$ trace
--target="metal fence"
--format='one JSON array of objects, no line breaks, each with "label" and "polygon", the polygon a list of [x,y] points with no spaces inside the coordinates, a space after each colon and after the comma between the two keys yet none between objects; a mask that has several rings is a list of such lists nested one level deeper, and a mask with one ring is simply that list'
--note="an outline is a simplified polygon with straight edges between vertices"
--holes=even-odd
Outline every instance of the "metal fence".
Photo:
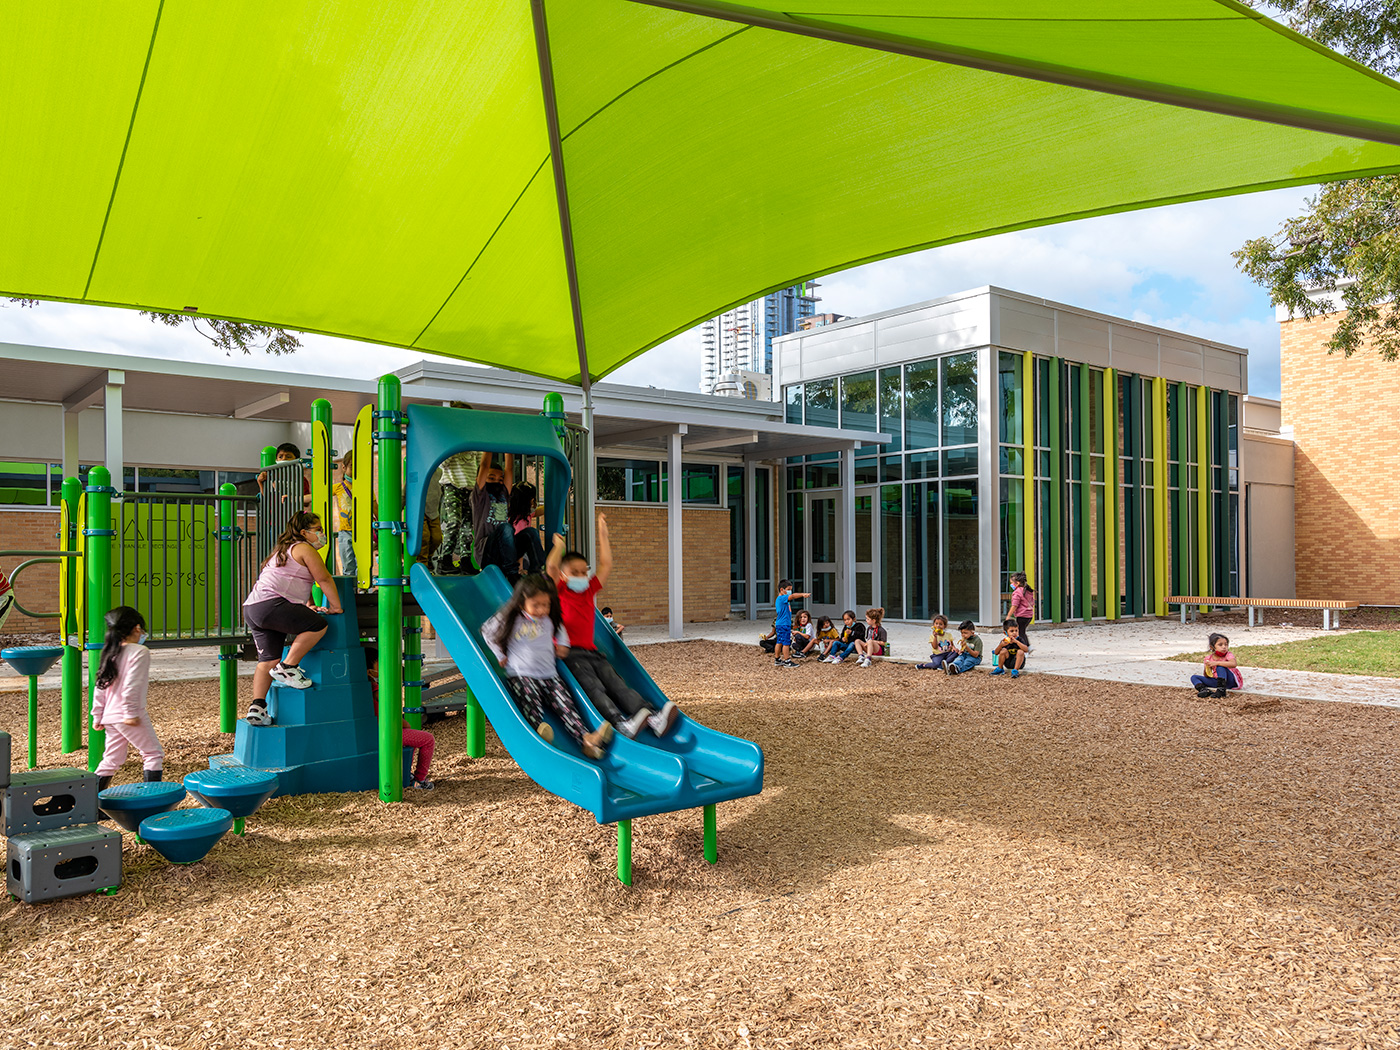
[{"label": "metal fence", "polygon": [[[241,602],[253,585],[259,563],[255,548],[259,502],[258,497],[128,492],[113,502],[112,515],[116,534],[112,541],[112,605],[130,605],[143,612],[152,644],[158,646],[236,644],[246,639],[248,631],[242,620]],[[221,591],[219,548],[219,507],[224,502],[234,503],[234,537],[233,578],[227,582],[235,595],[233,618],[225,623]]]},{"label": "metal fence", "polygon": [[[305,508],[306,485],[303,465],[299,460],[275,464],[265,469],[261,500],[255,500],[257,516],[256,567],[261,565],[271,553],[278,539],[295,513]],[[332,536],[332,522],[323,522],[327,535]]]}]

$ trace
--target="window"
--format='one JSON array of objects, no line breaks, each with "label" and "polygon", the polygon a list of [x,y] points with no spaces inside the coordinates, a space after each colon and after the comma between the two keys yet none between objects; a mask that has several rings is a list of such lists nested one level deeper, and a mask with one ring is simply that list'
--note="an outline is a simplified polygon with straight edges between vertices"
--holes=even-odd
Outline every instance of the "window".
[{"label": "window", "polygon": [[876,372],[870,371],[841,378],[841,428],[873,432],[876,430]]},{"label": "window", "polygon": [[786,412],[785,419],[787,423],[803,424],[803,393],[804,389],[802,384],[796,384],[785,387],[785,394]]},{"label": "window", "polygon": [[943,446],[976,445],[978,416],[976,362],[974,354],[968,353],[941,359],[942,372]]},{"label": "window", "polygon": [[41,463],[0,462],[0,504],[34,506],[44,506],[50,503],[50,490],[48,465]]},{"label": "window", "polygon": [[906,447],[910,449],[920,449],[938,446],[939,395],[938,386],[939,361],[934,360],[906,366],[905,375],[905,433]]},{"label": "window", "polygon": [[[682,493],[682,503],[717,505],[720,503],[719,492],[719,466],[712,464],[683,464],[682,469],[683,478]],[[665,488],[663,484],[663,501],[666,497]]]},{"label": "window", "polygon": [[805,385],[805,421],[807,425],[836,428],[838,421],[835,378],[808,382]]},{"label": "window", "polygon": [[660,502],[664,501],[662,463],[652,460],[617,459],[599,458],[597,462],[597,499],[602,500],[638,502]]},{"label": "window", "polygon": [[879,422],[879,431],[891,436],[892,440],[884,450],[890,452],[898,452],[902,449],[903,426],[903,388],[901,371],[899,367],[879,369],[878,378]]}]

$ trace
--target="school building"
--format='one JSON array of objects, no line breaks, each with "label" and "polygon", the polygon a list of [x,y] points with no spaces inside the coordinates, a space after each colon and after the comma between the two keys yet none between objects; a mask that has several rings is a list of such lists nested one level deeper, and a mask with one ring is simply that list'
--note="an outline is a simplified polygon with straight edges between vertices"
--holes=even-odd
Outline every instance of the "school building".
[{"label": "school building", "polygon": [[[1171,594],[1336,598],[1400,605],[1400,529],[1396,523],[1400,398],[1388,367],[1371,356],[1329,357],[1321,347],[1336,317],[1283,323],[1283,403],[1248,394],[1246,350],[998,288],[984,287],[872,316],[842,320],[775,340],[775,402],[600,383],[593,388],[590,485],[612,528],[617,565],[606,600],[627,624],[668,624],[678,637],[684,623],[766,615],[781,576],[812,592],[815,612],[882,606],[891,619],[925,620],[938,611],[989,625],[1001,618],[1010,573],[1026,570],[1037,587],[1041,621],[1153,616]],[[374,382],[269,369],[167,361],[0,343],[0,549],[48,547],[56,530],[60,478],[104,462],[127,490],[213,491],[224,480],[250,489],[260,448],[289,441],[308,448],[311,400],[323,396],[333,405],[335,448],[348,448],[349,423],[374,397]],[[405,404],[463,401],[479,409],[537,413],[556,384],[515,373],[435,361],[400,370]],[[48,606],[46,566],[28,570],[18,589],[31,606]],[[581,393],[561,389],[570,420],[584,419]],[[13,616],[8,631],[43,630],[43,622]]]}]

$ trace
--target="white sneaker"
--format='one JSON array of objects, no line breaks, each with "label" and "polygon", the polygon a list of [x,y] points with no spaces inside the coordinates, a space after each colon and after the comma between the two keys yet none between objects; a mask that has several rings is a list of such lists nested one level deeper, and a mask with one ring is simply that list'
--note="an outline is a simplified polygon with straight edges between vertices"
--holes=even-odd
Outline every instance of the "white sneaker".
[{"label": "white sneaker", "polygon": [[273,679],[286,686],[297,689],[302,690],[312,687],[314,683],[305,673],[299,665],[289,667],[280,662],[270,671]]},{"label": "white sneaker", "polygon": [[668,700],[660,711],[650,716],[647,720],[647,724],[655,736],[661,737],[671,730],[680,714],[677,704]]},{"label": "white sneaker", "polygon": [[261,727],[273,725],[267,708],[264,703],[255,702],[250,705],[245,720],[249,726]]},{"label": "white sneaker", "polygon": [[621,733],[630,739],[635,739],[638,734],[647,723],[649,717],[645,709],[623,722],[618,728]]},{"label": "white sneaker", "polygon": [[859,662],[859,666],[863,668],[869,668],[871,665],[871,660],[867,657],[862,657]]}]

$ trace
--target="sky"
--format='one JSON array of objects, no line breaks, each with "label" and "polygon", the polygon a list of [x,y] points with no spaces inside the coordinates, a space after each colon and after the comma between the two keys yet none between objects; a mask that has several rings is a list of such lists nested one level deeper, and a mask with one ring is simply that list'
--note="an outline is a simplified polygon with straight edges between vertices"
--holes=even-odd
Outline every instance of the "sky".
[{"label": "sky", "polygon": [[[1285,219],[1299,213],[1313,189],[1299,188],[1250,194],[1070,222],[936,248],[854,268],[821,279],[819,311],[856,316],[900,307],[989,284],[1246,348],[1249,352],[1249,392],[1266,397],[1279,396],[1279,329],[1265,292],[1237,270],[1230,254],[1251,237],[1274,234]],[[0,341],[73,349],[276,368],[279,361],[259,354],[229,358],[184,326],[172,328],[152,322],[133,311],[42,302],[28,309],[8,304],[0,312]],[[305,336],[295,363],[299,372],[371,378],[431,355],[322,336]],[[682,390],[699,389],[700,341],[696,330],[662,344],[609,375],[609,381]]]}]

